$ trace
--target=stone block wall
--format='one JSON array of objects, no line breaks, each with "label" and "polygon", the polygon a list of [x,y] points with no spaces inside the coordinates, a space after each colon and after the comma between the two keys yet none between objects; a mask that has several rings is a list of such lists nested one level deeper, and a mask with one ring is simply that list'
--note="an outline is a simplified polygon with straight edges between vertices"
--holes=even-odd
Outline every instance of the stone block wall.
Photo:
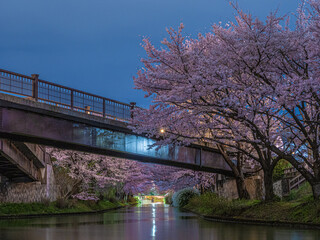
[{"label": "stone block wall", "polygon": [[263,199],[264,197],[264,190],[263,181],[261,177],[259,176],[255,176],[245,179],[245,184],[247,189],[250,196],[250,199]]},{"label": "stone block wall", "polygon": [[274,183],[273,184],[274,191],[275,195],[279,196],[281,198],[285,196],[289,195],[290,192],[289,187],[289,179],[285,178],[280,180],[279,180]]},{"label": "stone block wall", "polygon": [[221,197],[227,198],[230,199],[234,199],[238,198],[237,188],[236,185],[236,181],[233,179],[228,179],[230,180],[226,180],[223,184],[222,187],[218,187],[217,190],[218,195]]},{"label": "stone block wall", "polygon": [[280,197],[282,197],[283,194],[281,193],[283,192],[282,189],[282,180],[279,180],[273,183],[274,194]]},{"label": "stone block wall", "polygon": [[50,201],[51,202],[56,200],[59,196],[59,185],[52,185],[42,184],[39,182],[31,182],[29,183],[10,183],[2,187],[0,195],[0,202],[23,203]]},{"label": "stone block wall", "polygon": [[[263,182],[263,181],[260,176],[252,176],[254,177],[246,178],[245,180],[245,184],[251,199],[262,199],[264,195]],[[237,199],[238,197],[236,182],[234,179],[229,179],[224,182],[222,187],[218,187],[217,190],[218,195],[225,198],[232,199]]]},{"label": "stone block wall", "polygon": [[15,183],[7,181],[3,181],[0,185],[0,202],[23,203],[41,202],[48,201],[50,202],[55,201],[60,197],[60,189],[59,185],[57,185],[55,180],[53,168],[51,164],[46,164],[45,168],[41,168],[41,177],[42,181],[36,182],[27,182]]}]

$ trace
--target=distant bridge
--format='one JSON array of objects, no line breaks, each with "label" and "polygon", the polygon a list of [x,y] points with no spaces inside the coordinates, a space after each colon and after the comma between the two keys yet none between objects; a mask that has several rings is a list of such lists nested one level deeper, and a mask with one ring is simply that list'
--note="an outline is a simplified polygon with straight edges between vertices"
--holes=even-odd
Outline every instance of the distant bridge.
[{"label": "distant bridge", "polygon": [[16,141],[33,143],[52,146],[67,149],[76,150],[146,162],[168,165],[201,171],[212,172],[232,176],[232,171],[223,159],[221,154],[215,149],[203,146],[193,145],[187,147],[170,145],[160,148],[157,152],[156,148],[148,149],[155,140],[133,133],[127,126],[131,116],[131,110],[135,103],[127,104],[42,80],[35,74],[28,76],[0,69],[0,91],[10,94],[0,93],[0,137]]}]

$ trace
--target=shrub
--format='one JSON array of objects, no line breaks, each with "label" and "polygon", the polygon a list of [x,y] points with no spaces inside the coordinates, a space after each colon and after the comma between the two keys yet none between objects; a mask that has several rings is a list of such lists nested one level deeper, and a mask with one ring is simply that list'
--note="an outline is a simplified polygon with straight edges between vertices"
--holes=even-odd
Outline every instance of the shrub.
[{"label": "shrub", "polygon": [[306,182],[302,184],[299,189],[292,190],[289,195],[284,198],[285,200],[290,201],[303,200],[312,199],[312,190],[311,185],[307,182]]},{"label": "shrub", "polygon": [[283,178],[284,174],[284,170],[288,168],[292,167],[292,165],[290,163],[283,159],[281,159],[281,161],[280,159],[274,168],[273,173],[273,177],[272,177],[274,182],[275,182]]},{"label": "shrub", "polygon": [[111,197],[106,200],[110,201],[112,203],[117,203],[118,201],[115,197]]},{"label": "shrub", "polygon": [[68,200],[63,198],[58,198],[56,201],[56,207],[61,209],[68,208]]},{"label": "shrub", "polygon": [[114,186],[106,186],[108,187],[101,188],[97,188],[97,192],[98,191],[100,196],[98,197],[102,200],[104,200],[112,202],[117,202],[116,190]]},{"label": "shrub", "polygon": [[63,209],[76,207],[78,200],[76,199],[70,199],[58,198],[55,203],[55,206],[60,209]]},{"label": "shrub", "polygon": [[94,209],[96,207],[97,203],[97,201],[93,200],[86,200],[82,202],[86,204],[85,205],[92,209]]},{"label": "shrub", "polygon": [[170,192],[166,194],[165,197],[165,204],[169,204],[172,205],[173,201],[172,202],[173,194],[174,193]]},{"label": "shrub", "polygon": [[183,189],[178,191],[173,194],[172,198],[173,206],[181,208],[188,204],[189,200],[193,197],[195,196],[199,196],[200,195],[199,191],[193,188],[185,188]]},{"label": "shrub", "polygon": [[46,198],[42,198],[41,201],[42,204],[46,207],[48,207],[50,204],[50,199]]},{"label": "shrub", "polygon": [[202,195],[194,198],[193,198],[186,207],[187,209],[192,210],[205,215],[231,216],[239,214],[250,207],[260,203],[260,200],[239,200],[241,199],[230,200],[220,197],[214,193],[206,193]]},{"label": "shrub", "polygon": [[127,202],[131,204],[137,204],[138,202],[138,201],[134,196],[130,195],[129,195],[127,199]]}]

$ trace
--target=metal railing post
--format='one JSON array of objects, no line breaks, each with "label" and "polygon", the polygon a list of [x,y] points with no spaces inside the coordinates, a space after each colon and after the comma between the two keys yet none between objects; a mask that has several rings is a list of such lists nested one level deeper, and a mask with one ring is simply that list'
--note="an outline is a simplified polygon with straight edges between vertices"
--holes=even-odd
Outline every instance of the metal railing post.
[{"label": "metal railing post", "polygon": [[73,111],[74,105],[74,98],[73,94],[74,96],[74,92],[72,89],[70,94],[71,96],[71,100],[70,105],[71,103],[71,108]]},{"label": "metal railing post", "polygon": [[32,92],[32,96],[37,102],[38,100],[38,86],[39,74],[31,74],[31,76],[33,79],[33,83],[32,87],[33,85]]}]

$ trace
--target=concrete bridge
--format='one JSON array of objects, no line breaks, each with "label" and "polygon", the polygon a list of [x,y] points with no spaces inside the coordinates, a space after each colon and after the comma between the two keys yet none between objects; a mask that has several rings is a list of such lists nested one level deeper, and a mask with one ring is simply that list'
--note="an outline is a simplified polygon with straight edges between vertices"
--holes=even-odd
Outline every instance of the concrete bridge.
[{"label": "concrete bridge", "polygon": [[6,178],[11,182],[29,182],[34,181],[43,182],[45,181],[44,176],[46,164],[50,162],[49,156],[41,146],[34,144],[12,141],[1,139],[0,142],[0,174]]},{"label": "concrete bridge", "polygon": [[158,150],[148,148],[155,140],[134,133],[126,126],[130,120],[130,111],[135,104],[127,104],[62,86],[39,79],[37,75],[28,76],[15,73],[0,69],[0,91],[11,94],[0,93],[0,137],[18,142],[26,142],[95,153],[145,162],[155,163],[203,171],[219,173],[231,176],[233,175],[230,168],[223,159],[221,154],[215,149],[198,145],[186,146],[165,146]]}]

